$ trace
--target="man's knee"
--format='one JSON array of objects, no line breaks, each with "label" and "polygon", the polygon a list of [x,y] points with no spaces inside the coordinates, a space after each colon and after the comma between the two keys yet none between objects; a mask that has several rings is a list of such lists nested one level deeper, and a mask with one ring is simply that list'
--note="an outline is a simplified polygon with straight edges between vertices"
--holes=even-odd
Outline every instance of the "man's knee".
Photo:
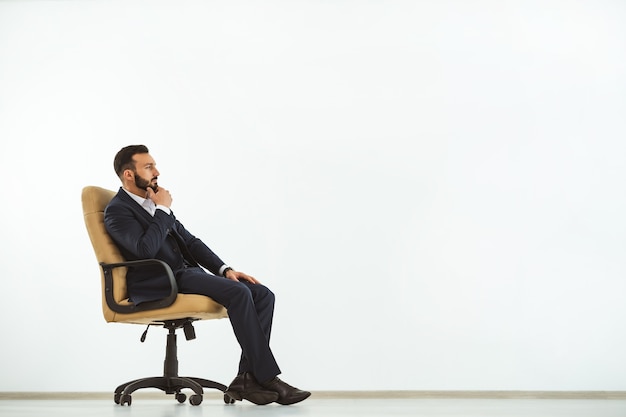
[{"label": "man's knee", "polygon": [[237,283],[237,285],[233,285],[231,299],[239,303],[250,303],[258,305],[274,305],[275,299],[274,293],[268,288],[260,284]]},{"label": "man's knee", "polygon": [[275,301],[275,295],[269,288],[265,287],[266,293],[265,297],[273,302]]},{"label": "man's knee", "polygon": [[258,284],[253,286],[253,295],[256,305],[269,305],[273,306],[275,302],[275,294],[268,288],[260,284]]},{"label": "man's knee", "polygon": [[253,300],[253,296],[252,292],[248,286],[240,282],[235,282],[231,289],[233,295],[232,296],[233,298],[242,299],[248,299],[252,301]]}]

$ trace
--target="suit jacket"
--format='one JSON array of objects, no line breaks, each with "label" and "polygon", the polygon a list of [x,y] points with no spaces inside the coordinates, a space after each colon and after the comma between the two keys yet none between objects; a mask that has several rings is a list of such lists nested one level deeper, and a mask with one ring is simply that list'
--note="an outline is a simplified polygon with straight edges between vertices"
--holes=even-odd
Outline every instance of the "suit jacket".
[{"label": "suit jacket", "polygon": [[[154,258],[164,261],[171,267],[175,275],[187,266],[202,266],[217,275],[224,262],[206,245],[202,241],[191,234],[175,217],[173,213],[169,214],[157,208],[155,215],[151,215],[121,188],[107,206],[104,215],[105,227],[126,260],[134,260]],[[129,296],[135,304],[167,297],[170,291],[169,281],[161,266],[128,268],[127,277],[127,285]]]}]

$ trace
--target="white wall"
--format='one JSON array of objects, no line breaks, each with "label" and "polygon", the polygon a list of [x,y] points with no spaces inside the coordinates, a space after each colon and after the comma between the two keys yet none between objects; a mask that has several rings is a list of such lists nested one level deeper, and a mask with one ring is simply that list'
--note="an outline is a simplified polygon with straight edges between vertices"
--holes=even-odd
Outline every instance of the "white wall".
[{"label": "white wall", "polygon": [[[90,184],[118,188],[111,161],[119,148],[132,143],[147,143],[161,170],[160,184],[172,191],[176,216],[234,267],[255,274],[279,296],[272,342],[286,381],[313,390],[392,389],[431,390],[626,390],[626,302],[624,156],[626,149],[626,3],[617,0],[339,1],[91,1],[0,1],[0,173],[3,180],[0,252],[2,338],[0,391],[109,391],[125,380],[162,372],[165,332],[153,328],[145,344],[138,343],[142,327],[105,323],[101,316],[98,268],[81,219],[80,190]],[[238,348],[227,320],[197,324],[198,340],[180,343],[181,373],[209,377],[228,383],[236,371]]]}]

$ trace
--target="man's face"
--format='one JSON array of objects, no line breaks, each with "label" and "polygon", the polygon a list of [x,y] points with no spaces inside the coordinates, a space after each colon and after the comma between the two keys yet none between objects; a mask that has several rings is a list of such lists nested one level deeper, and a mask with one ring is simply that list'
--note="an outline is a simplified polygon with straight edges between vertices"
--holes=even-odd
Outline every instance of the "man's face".
[{"label": "man's face", "polygon": [[149,154],[145,153],[143,154],[136,154],[132,157],[135,162],[134,177],[135,184],[138,188],[146,190],[149,186],[156,192],[158,188],[157,180],[160,173],[156,168],[156,164],[153,159]]}]

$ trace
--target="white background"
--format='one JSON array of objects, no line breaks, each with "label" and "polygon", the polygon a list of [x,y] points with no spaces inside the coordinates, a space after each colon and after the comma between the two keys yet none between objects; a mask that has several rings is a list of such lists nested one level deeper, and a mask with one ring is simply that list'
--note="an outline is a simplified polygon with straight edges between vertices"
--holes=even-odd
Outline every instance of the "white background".
[{"label": "white background", "polygon": [[[272,344],[287,382],[313,390],[626,390],[626,233],[624,179],[626,121],[626,3],[618,0],[476,1],[289,0],[247,1],[0,1],[0,176],[3,180],[0,223],[1,332],[0,391],[109,391],[123,381],[161,373],[166,333],[154,327],[141,345],[142,326],[106,324],[101,315],[99,272],[82,220],[81,187],[94,184],[116,190],[120,184],[112,169],[113,155],[125,144],[147,144],[161,171],[160,185],[172,191],[176,216],[235,268],[251,273],[273,289],[278,299]],[[198,323],[196,341],[179,340],[180,372],[228,383],[235,375],[239,350],[227,320]]]}]

